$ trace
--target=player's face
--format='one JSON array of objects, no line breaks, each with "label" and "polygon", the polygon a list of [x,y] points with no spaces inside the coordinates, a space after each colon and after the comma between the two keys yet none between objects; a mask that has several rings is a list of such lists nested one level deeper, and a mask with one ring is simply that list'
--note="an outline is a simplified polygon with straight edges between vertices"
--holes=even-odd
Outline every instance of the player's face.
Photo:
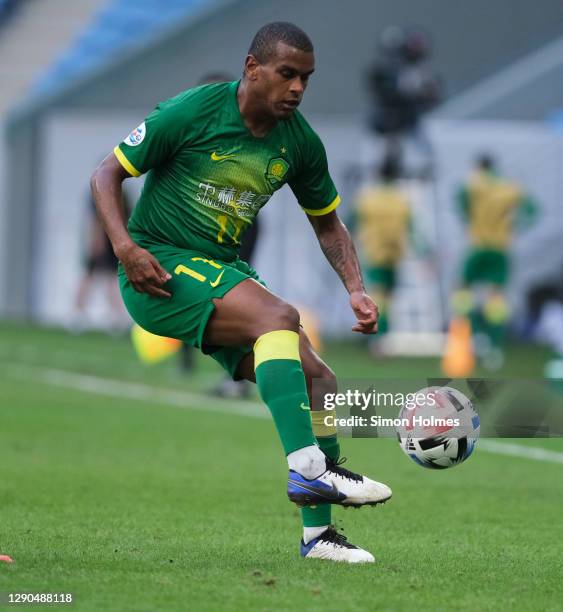
[{"label": "player's face", "polygon": [[289,119],[301,101],[311,75],[314,71],[314,53],[302,51],[278,41],[275,55],[265,64],[256,64],[254,71],[256,91],[260,98],[264,111],[279,120]]}]

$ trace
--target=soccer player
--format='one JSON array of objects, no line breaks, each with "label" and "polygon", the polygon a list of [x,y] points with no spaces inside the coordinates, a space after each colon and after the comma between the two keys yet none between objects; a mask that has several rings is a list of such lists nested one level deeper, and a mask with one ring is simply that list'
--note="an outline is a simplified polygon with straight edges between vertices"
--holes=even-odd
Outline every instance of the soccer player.
[{"label": "soccer player", "polygon": [[[335,428],[325,425],[323,406],[312,398],[313,378],[335,387],[334,374],[315,352],[300,326],[296,309],[268,290],[255,271],[236,255],[242,235],[275,191],[288,183],[316,232],[322,250],[346,286],[357,322],[352,330],[367,334],[377,330],[377,307],[365,292],[355,251],[348,232],[335,213],[340,199],[328,171],[324,145],[297,109],[315,67],[313,46],[307,35],[294,24],[278,22],[262,26],[251,43],[241,81],[201,86],[186,91],[159,105],[96,169],[90,181],[99,212],[120,263],[118,272],[123,299],[133,319],[147,331],[193,344],[220,363],[234,378],[254,381],[271,413],[289,465],[288,498],[302,508],[304,531],[300,549],[303,557],[349,562],[372,562],[372,554],[351,544],[331,526],[331,504],[355,507],[383,503],[392,496],[388,486],[342,468]],[[135,211],[126,229],[121,207],[122,180],[147,172],[147,179]]]},{"label": "soccer player", "polygon": [[356,199],[354,221],[369,294],[379,307],[378,332],[380,336],[388,331],[388,312],[391,298],[396,282],[396,272],[407,246],[411,224],[410,204],[406,195],[397,183],[400,173],[399,161],[393,156],[387,156],[379,169],[379,184],[369,185],[361,189]]},{"label": "soccer player", "polygon": [[495,161],[489,154],[483,154],[476,161],[476,166],[466,184],[459,189],[458,200],[461,212],[468,228],[471,246],[464,262],[462,274],[462,289],[454,294],[452,304],[455,315],[468,317],[471,323],[476,352],[483,360],[483,365],[491,369],[496,369],[502,365],[504,358],[502,349],[510,311],[504,292],[509,276],[509,249],[517,222],[528,223],[535,217],[537,206],[523,191],[519,185],[499,175]]}]

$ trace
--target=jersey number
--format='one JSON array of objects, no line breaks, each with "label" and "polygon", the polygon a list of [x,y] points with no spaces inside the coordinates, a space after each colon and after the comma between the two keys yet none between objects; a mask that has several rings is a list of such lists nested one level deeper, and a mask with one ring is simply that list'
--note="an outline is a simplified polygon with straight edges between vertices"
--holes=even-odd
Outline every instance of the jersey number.
[{"label": "jersey number", "polygon": [[[202,274],[184,265],[181,264],[176,267],[174,271],[176,275],[185,274],[203,283],[208,281],[208,278]],[[208,264],[214,268],[221,271],[213,281],[209,281],[209,283],[213,288],[218,285],[224,272],[222,266],[211,260],[199,257],[193,257],[190,261],[201,261]]]}]

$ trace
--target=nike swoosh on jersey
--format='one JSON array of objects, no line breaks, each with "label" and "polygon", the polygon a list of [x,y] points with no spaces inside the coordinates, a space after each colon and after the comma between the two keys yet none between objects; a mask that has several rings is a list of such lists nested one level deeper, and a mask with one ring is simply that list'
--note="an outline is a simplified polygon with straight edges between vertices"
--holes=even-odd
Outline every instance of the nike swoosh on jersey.
[{"label": "nike swoosh on jersey", "polygon": [[234,154],[222,155],[218,155],[214,150],[211,155],[211,159],[214,161],[220,161],[225,159],[230,158],[234,156]]},{"label": "nike swoosh on jersey", "polygon": [[309,411],[312,409],[310,407],[306,405],[302,402],[300,406],[301,408],[301,409]]},{"label": "nike swoosh on jersey", "polygon": [[328,500],[340,500],[340,494],[336,486],[332,483],[332,489],[327,489],[306,484],[302,482],[295,481],[290,479],[289,482],[295,486],[299,487],[305,490],[316,494]]},{"label": "nike swoosh on jersey", "polygon": [[225,271],[226,270],[223,270],[216,279],[216,280],[212,282],[210,280],[210,283],[211,287],[215,288],[219,283]]}]

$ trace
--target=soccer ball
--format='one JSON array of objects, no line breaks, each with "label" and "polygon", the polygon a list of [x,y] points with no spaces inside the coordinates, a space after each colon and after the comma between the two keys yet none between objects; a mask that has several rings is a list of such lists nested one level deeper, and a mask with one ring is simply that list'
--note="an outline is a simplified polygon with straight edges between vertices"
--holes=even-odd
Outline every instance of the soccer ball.
[{"label": "soccer ball", "polygon": [[425,468],[442,469],[452,467],[466,460],[471,454],[479,437],[480,421],[471,401],[461,392],[452,387],[426,387],[415,394],[411,394],[413,401],[404,403],[399,415],[399,424],[396,429],[401,449],[414,461]]}]

